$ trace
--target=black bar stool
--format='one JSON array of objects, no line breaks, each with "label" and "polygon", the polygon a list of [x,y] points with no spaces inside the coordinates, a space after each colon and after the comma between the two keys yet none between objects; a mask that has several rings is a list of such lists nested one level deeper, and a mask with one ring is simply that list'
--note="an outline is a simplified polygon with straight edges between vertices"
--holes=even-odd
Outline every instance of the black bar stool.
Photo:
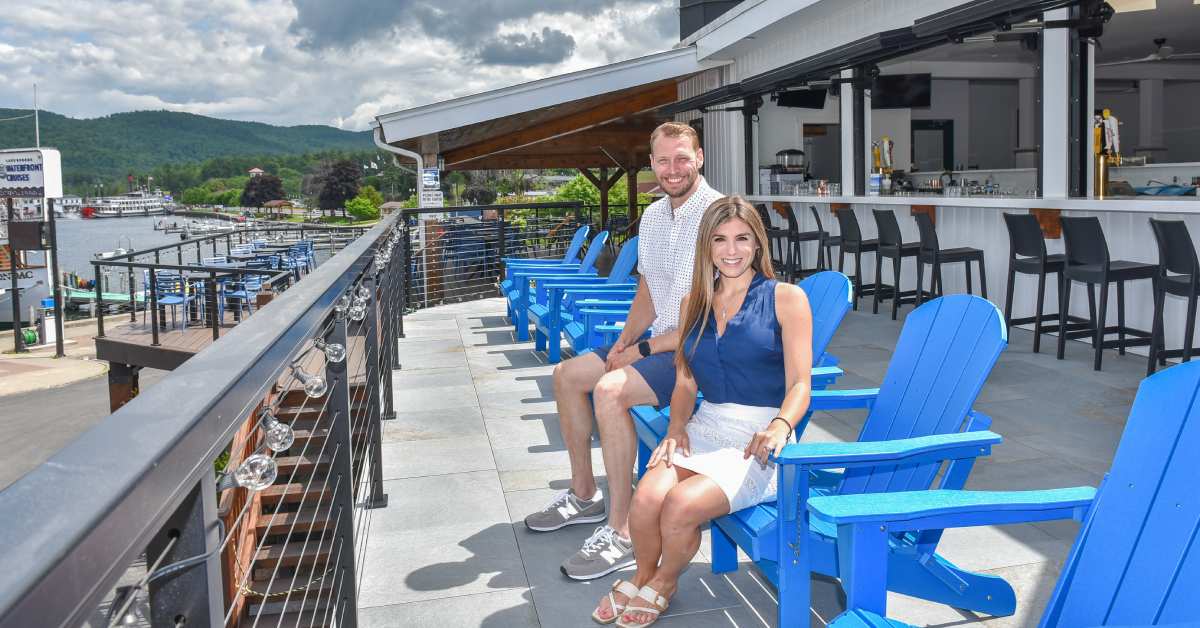
[{"label": "black bar stool", "polygon": [[[1184,221],[1168,221],[1150,218],[1150,222],[1159,250],[1159,263],[1154,292],[1154,315],[1147,374],[1153,374],[1157,363],[1164,364],[1167,357],[1181,358],[1185,362],[1190,361],[1197,313],[1197,297],[1200,292],[1200,265],[1194,245]],[[1163,314],[1166,293],[1187,298],[1187,315],[1182,349],[1164,350]]]},{"label": "black bar stool", "polygon": [[[1091,334],[1093,338],[1095,371],[1101,369],[1103,348],[1116,346],[1122,356],[1128,346],[1150,345],[1150,332],[1126,327],[1124,319],[1124,282],[1128,281],[1155,278],[1159,271],[1155,264],[1110,259],[1107,244],[1099,219],[1095,217],[1061,217],[1066,254],[1066,262],[1064,268],[1064,287],[1059,315],[1060,328],[1065,327],[1069,307],[1071,281],[1088,283],[1089,294],[1095,284],[1099,284],[1099,296],[1098,307],[1090,313],[1091,329],[1078,332],[1059,332],[1057,358],[1062,359],[1065,353],[1065,343],[1068,338],[1081,337]],[[1108,283],[1117,283],[1118,325],[1106,326]],[[1118,333],[1118,340],[1106,341],[1105,336],[1111,333]]]},{"label": "black bar stool", "polygon": [[[877,314],[881,298],[890,298],[892,302],[892,320],[896,320],[900,303],[914,304],[918,302],[916,291],[901,291],[900,284],[902,262],[905,257],[917,257],[920,247],[918,242],[904,243],[898,222],[893,210],[877,210],[873,211],[878,233],[878,249],[876,257],[873,308],[873,313]],[[892,285],[882,284],[882,258],[890,259],[893,272],[893,281]]]},{"label": "black bar stool", "polygon": [[[1044,300],[1046,277],[1047,273],[1054,273],[1058,292],[1058,302],[1061,303],[1063,290],[1063,269],[1065,262],[1065,254],[1048,254],[1040,224],[1035,216],[1028,214],[1013,214],[1005,213],[1004,218],[1010,241],[1010,251],[1004,316],[1009,330],[1012,326],[1033,323],[1034,329],[1033,352],[1040,352],[1040,338],[1043,333],[1059,333],[1058,323],[1059,313],[1044,314]],[[1038,275],[1036,308],[1033,316],[1013,319],[1012,312],[1016,273]],[[1067,330],[1091,328],[1087,319],[1068,316]],[[1054,321],[1047,324],[1045,320]]]},{"label": "black bar stool", "polygon": [[820,238],[818,244],[818,268],[824,269],[828,269],[832,267],[832,247],[841,247],[841,239],[840,235],[831,235],[823,228],[823,224],[815,205],[810,205],[810,210],[814,218]]},{"label": "black bar stool", "polygon": [[[838,270],[844,273],[844,264],[846,253],[853,254],[855,263],[855,273],[852,277],[855,289],[853,309],[857,311],[859,298],[865,296],[861,278],[862,266],[861,257],[863,253],[878,253],[878,239],[863,239],[858,221],[852,208],[847,208],[836,212],[840,230],[839,265]],[[865,289],[868,294],[874,294],[874,286],[869,286]]]},{"label": "black bar stool", "polygon": [[920,250],[917,260],[917,285],[918,305],[924,298],[923,279],[924,267],[927,263],[932,265],[931,282],[929,294],[940,296],[944,293],[941,271],[942,264],[963,263],[965,275],[967,293],[973,294],[971,271],[971,262],[976,263],[980,282],[980,296],[987,299],[986,274],[983,250],[969,247],[961,247],[941,249],[933,222],[927,213],[914,214],[920,234]]},{"label": "black bar stool", "polygon": [[[789,282],[793,282],[824,269],[821,245],[823,233],[820,229],[812,231],[799,232],[799,224],[793,210],[786,213],[791,250],[787,268],[787,277]],[[804,268],[801,244],[805,242],[817,242],[817,256],[816,265],[811,268]]]},{"label": "black bar stool", "polygon": [[766,205],[761,203],[754,203],[755,207],[759,213],[764,225],[768,242],[768,252],[774,268],[781,274],[786,274],[786,269],[790,266],[791,246],[789,230],[773,227],[770,215]]}]

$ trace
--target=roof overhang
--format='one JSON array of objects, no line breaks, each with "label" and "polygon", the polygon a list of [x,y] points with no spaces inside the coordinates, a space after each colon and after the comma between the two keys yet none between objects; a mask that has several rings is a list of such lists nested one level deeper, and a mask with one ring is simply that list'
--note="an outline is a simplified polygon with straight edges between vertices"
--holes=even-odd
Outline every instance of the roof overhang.
[{"label": "roof overhang", "polygon": [[379,116],[375,125],[382,127],[385,142],[426,155],[439,154],[445,168],[471,170],[525,168],[636,166],[648,160],[648,133],[665,117],[657,109],[677,100],[677,81],[717,64],[698,62],[693,47],[686,47],[586,70]]}]

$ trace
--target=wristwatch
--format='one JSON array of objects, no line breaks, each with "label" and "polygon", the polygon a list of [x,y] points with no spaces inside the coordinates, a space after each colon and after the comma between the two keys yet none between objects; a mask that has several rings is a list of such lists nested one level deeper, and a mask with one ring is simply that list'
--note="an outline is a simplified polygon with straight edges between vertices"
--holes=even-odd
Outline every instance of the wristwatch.
[{"label": "wristwatch", "polygon": [[652,354],[650,344],[647,340],[643,340],[637,344],[638,350],[642,357],[648,357]]}]

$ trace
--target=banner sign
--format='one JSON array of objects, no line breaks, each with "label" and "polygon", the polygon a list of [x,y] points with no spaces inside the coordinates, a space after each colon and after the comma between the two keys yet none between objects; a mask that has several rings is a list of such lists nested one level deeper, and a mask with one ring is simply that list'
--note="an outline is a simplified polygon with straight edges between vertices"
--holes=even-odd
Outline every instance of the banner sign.
[{"label": "banner sign", "polygon": [[439,190],[431,191],[425,190],[420,193],[419,206],[423,208],[426,207],[444,207],[444,202],[443,193]]},{"label": "banner sign", "polygon": [[61,155],[56,149],[16,149],[14,150],[0,150],[0,198],[62,198]]},{"label": "banner sign", "polygon": [[436,190],[440,190],[440,172],[438,168],[424,168],[421,172],[421,185],[422,189],[431,191]]},{"label": "banner sign", "polygon": [[[26,289],[38,284],[34,269],[19,269],[16,271],[18,282],[18,289]],[[7,290],[11,288],[12,275],[12,271],[0,271],[0,286]]]}]

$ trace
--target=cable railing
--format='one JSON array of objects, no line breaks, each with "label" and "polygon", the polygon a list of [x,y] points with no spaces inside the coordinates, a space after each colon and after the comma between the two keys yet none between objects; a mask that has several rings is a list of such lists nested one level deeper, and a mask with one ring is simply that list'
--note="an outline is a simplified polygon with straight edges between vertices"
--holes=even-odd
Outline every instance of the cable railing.
[{"label": "cable railing", "polygon": [[399,365],[396,339],[401,333],[408,242],[398,216],[389,216],[264,306],[264,315],[248,318],[0,494],[0,627],[101,625],[356,626],[358,590],[374,508],[386,505],[381,468],[381,421],[393,417],[391,373]]}]

